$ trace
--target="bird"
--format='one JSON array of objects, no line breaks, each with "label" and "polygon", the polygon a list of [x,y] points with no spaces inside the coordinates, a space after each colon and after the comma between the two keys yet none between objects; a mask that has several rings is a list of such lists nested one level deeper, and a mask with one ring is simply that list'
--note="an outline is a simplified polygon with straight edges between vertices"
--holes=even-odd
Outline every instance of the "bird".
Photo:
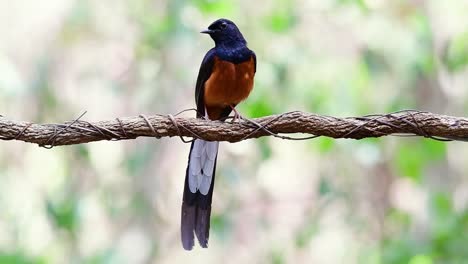
[{"label": "bird", "polygon": [[[197,113],[197,118],[203,118],[211,120],[225,120],[233,111],[236,117],[240,117],[235,107],[249,96],[254,86],[254,76],[256,72],[257,62],[255,53],[247,47],[247,42],[234,22],[227,19],[221,18],[210,24],[207,29],[200,32],[209,35],[214,42],[215,46],[207,52],[202,61],[197,78],[195,92],[195,98]],[[219,142],[196,139],[191,144],[186,171],[181,211],[181,237],[182,245],[185,250],[193,250],[195,235],[200,245],[203,249],[208,247],[211,209]]]}]

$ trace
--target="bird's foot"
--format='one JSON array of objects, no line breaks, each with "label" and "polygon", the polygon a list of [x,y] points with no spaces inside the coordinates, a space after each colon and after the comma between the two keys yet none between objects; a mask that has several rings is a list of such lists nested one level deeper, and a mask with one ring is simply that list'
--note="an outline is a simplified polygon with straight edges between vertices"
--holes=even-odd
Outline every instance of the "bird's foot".
[{"label": "bird's foot", "polygon": [[236,109],[235,107],[231,105],[232,106],[230,106],[234,113],[234,118],[233,116],[232,123],[233,123],[237,121],[239,121],[243,119],[244,119]]}]

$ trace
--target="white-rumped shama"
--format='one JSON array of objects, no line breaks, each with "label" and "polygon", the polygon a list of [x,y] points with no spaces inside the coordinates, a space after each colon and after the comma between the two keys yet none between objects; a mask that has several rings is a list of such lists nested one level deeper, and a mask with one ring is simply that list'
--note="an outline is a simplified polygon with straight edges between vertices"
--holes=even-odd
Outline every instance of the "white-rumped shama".
[{"label": "white-rumped shama", "polygon": [[[208,51],[201,64],[196,84],[195,97],[197,108],[197,118],[206,118],[213,120],[224,120],[233,110],[237,113],[234,107],[243,100],[247,98],[253,87],[253,82],[256,69],[256,54],[247,47],[247,43],[240,31],[232,21],[225,19],[219,19],[212,23],[203,33],[209,34],[215,43],[215,47]],[[186,172],[181,215],[181,238],[184,249],[191,250],[194,245],[194,234],[198,239],[200,246],[206,248],[208,244],[211,208],[218,148],[219,142],[211,142],[197,139],[192,142]]]}]

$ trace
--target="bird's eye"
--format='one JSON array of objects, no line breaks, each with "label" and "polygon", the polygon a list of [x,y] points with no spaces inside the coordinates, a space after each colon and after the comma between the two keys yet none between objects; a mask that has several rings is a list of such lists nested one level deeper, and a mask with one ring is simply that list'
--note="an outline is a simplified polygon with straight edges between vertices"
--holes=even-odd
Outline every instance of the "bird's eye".
[{"label": "bird's eye", "polygon": [[220,23],[220,28],[223,29],[225,29],[227,27],[227,23],[222,23],[221,25]]}]

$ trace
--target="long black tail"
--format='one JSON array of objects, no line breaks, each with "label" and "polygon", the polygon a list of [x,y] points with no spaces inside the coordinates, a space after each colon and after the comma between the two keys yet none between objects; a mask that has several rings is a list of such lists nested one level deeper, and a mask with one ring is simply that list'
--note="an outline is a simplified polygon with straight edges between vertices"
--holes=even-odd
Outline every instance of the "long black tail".
[{"label": "long black tail", "polygon": [[[196,235],[201,247],[206,248],[208,245],[210,222],[211,207],[215,176],[216,164],[216,159],[215,161],[210,188],[207,194],[203,195],[198,189],[195,194],[191,192],[189,186],[189,165],[188,163],[185,178],[183,198],[181,213],[181,238],[182,244],[185,250],[191,250],[194,245],[194,234]],[[189,159],[189,163],[191,158],[194,142],[192,142],[190,150]]]}]

